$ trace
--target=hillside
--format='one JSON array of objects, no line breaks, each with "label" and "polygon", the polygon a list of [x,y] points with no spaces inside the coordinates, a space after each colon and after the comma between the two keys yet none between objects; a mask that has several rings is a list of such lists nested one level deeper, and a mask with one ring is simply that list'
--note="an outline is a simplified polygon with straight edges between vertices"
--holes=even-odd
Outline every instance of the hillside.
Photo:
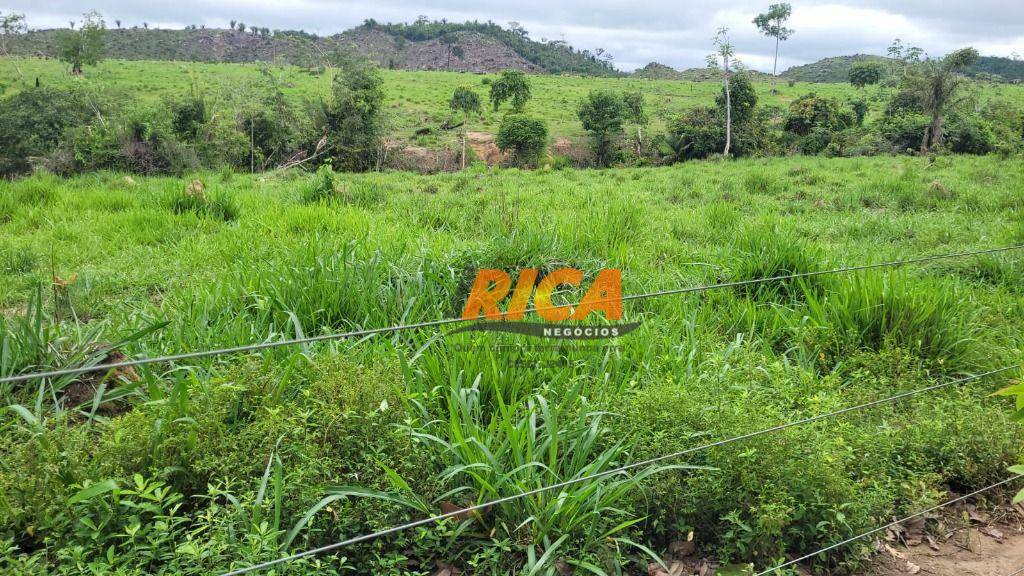
[{"label": "hillside", "polygon": [[[677,80],[699,82],[719,78],[718,74],[714,69],[704,68],[689,68],[681,71],[657,62],[652,62],[632,73],[635,78],[650,80]],[[757,81],[769,81],[771,76],[762,72],[746,69],[745,73]]]},{"label": "hillside", "polygon": [[[418,21],[414,25],[397,24],[380,25],[372,22],[329,37],[320,37],[302,32],[259,29],[246,31],[191,27],[184,29],[156,29],[138,28],[109,30],[107,37],[107,58],[128,60],[161,60],[230,63],[279,60],[300,65],[313,65],[321,55],[339,48],[351,48],[388,68],[406,70],[446,70],[468,72],[494,72],[509,68],[538,73],[572,73],[607,76],[619,74],[605,61],[587,50],[579,51],[562,42],[540,42],[530,39],[525,30],[512,31],[493,24],[466,23],[458,24]],[[59,29],[35,30],[15,37],[10,47],[13,54],[51,57],[55,55]]]},{"label": "hillside", "polygon": [[[881,56],[862,54],[826,58],[809,64],[792,67],[781,73],[785,78],[803,82],[834,83],[847,82],[849,70],[854,63],[860,61],[876,61],[885,64],[892,60]],[[974,65],[967,69],[967,75],[974,77],[984,75],[992,75],[1003,81],[1016,82],[1024,80],[1024,61],[1004,57],[982,56]]]},{"label": "hillside", "polygon": [[890,59],[878,56],[863,54],[857,54],[850,56],[842,56],[826,58],[815,62],[799,66],[792,67],[782,72],[781,76],[786,79],[801,82],[838,83],[848,81],[849,70],[855,62],[870,61],[886,62]]},{"label": "hillside", "polygon": [[984,73],[995,75],[1006,81],[1017,82],[1024,81],[1024,61],[1016,59],[1002,57],[982,56],[975,64],[968,69],[968,74],[974,76]]}]

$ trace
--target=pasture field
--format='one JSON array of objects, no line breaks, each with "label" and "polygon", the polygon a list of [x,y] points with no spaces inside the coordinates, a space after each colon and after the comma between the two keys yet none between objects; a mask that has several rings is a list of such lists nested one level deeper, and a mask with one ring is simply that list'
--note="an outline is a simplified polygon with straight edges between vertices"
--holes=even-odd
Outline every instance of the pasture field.
[{"label": "pasture field", "polygon": [[[88,69],[84,77],[72,77],[63,63],[49,59],[3,58],[0,62],[0,79],[5,79],[11,92],[33,84],[38,77],[42,85],[63,85],[77,83],[123,91],[146,102],[183,96],[192,88],[215,98],[227,99],[231,94],[244,93],[247,85],[273,83],[294,104],[299,105],[306,99],[316,99],[329,95],[332,70],[318,76],[294,66],[108,60]],[[712,105],[721,88],[721,82],[537,75],[531,77],[533,98],[527,103],[525,113],[545,120],[553,137],[577,138],[585,135],[576,113],[579,102],[592,90],[642,91],[646,99],[652,134],[663,132],[666,122],[688,109],[702,105]],[[508,106],[496,113],[486,105],[489,87],[482,82],[497,75],[426,71],[382,70],[391,135],[403,138],[411,137],[420,128],[435,129],[450,117],[448,103],[455,88],[464,84],[474,88],[485,103],[482,119],[470,121],[468,129],[495,133]],[[879,114],[884,107],[883,98],[891,97],[894,90],[877,86],[858,91],[848,84],[787,83],[780,79],[774,95],[768,82],[755,82],[760,106],[784,108],[797,97],[810,93],[837,98],[843,101],[862,98],[879,100],[872,105],[870,115]],[[1017,102],[1024,102],[1024,86],[1007,84],[987,84],[977,88],[980,101],[996,98]]]},{"label": "pasture field", "polygon": [[[0,571],[24,574],[214,574],[462,506],[1019,362],[1024,320],[1024,252],[1010,252],[625,303],[625,320],[643,322],[636,332],[599,346],[542,347],[522,336],[423,330],[135,368],[104,381],[92,376],[3,384],[0,434]],[[826,159],[814,157],[686,163],[664,168],[566,171],[472,168],[451,175],[203,172],[179,179],[102,172],[65,179],[43,174],[0,184],[0,376],[117,357],[150,356],[458,316],[477,269],[576,266],[591,276],[602,268],[620,268],[627,294],[1024,243],[1024,161],[984,157]],[[552,574],[568,565],[596,573],[647,574],[648,555],[691,536],[702,556],[765,568],[946,499],[948,487],[963,491],[1002,479],[1021,456],[1021,429],[1008,421],[1008,405],[990,394],[1017,376],[1013,371],[690,456],[661,468],[637,470],[495,507],[475,517],[405,532],[289,564],[277,574],[434,574],[450,565],[472,574]],[[254,73],[242,66],[107,62],[83,80],[123,86],[149,96],[186,88],[191,77]],[[478,78],[434,72],[428,85],[415,73],[386,72],[389,100],[405,130],[434,117],[452,86]],[[574,129],[570,103],[593,84],[630,85],[631,80],[538,77],[529,107],[569,135]],[[709,99],[717,85],[646,81],[661,112]],[[871,546],[864,541],[815,560],[822,569],[855,567]],[[293,97],[315,94],[327,80],[285,69]],[[55,62],[21,61],[26,75],[66,82]],[[809,90],[782,86],[779,102]]]}]

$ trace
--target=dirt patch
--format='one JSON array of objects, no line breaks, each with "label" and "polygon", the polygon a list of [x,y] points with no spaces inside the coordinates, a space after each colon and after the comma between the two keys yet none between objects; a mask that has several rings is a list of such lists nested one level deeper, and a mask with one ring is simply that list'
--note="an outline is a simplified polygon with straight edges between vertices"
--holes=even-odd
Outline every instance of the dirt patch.
[{"label": "dirt patch", "polygon": [[476,157],[485,163],[489,166],[497,166],[502,164],[506,157],[499,149],[495,141],[495,137],[491,134],[484,132],[466,132],[466,145],[472,150]]},{"label": "dirt patch", "polygon": [[417,172],[424,174],[431,174],[441,172],[454,171],[460,169],[460,160],[458,151],[447,147],[443,148],[429,148],[394,142],[388,144],[388,150],[385,164],[389,169]]},{"label": "dirt patch", "polygon": [[[108,392],[127,382],[137,382],[140,378],[132,366],[113,369],[109,376],[107,372],[94,372],[82,374],[78,379],[65,387],[61,402],[65,409],[73,409],[85,405],[87,410],[91,405],[101,384],[105,381]],[[130,409],[130,405],[122,400],[101,403],[96,410],[97,414],[108,416],[116,416],[126,412]],[[123,362],[129,360],[120,350],[110,350],[100,363],[106,364]]]},{"label": "dirt patch", "polygon": [[908,574],[925,574],[935,576],[1008,576],[1024,569],[1024,505],[1002,505],[983,510],[972,504],[962,504],[936,515],[917,519],[887,531],[884,538],[877,541],[875,547],[879,554],[861,574],[865,576],[892,576]]}]

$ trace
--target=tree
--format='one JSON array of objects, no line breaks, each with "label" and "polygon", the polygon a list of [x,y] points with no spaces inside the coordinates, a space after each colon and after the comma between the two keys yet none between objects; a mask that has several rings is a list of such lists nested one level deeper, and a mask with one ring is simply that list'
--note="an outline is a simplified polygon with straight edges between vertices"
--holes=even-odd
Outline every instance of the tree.
[{"label": "tree", "polygon": [[489,98],[495,111],[507,100],[511,100],[512,109],[514,113],[521,113],[525,107],[526,102],[531,98],[531,89],[529,80],[524,72],[517,70],[504,70],[498,79],[491,83]]},{"label": "tree", "polygon": [[529,117],[519,114],[505,115],[499,128],[496,141],[497,145],[502,152],[510,152],[514,163],[520,166],[528,166],[537,165],[547,146],[548,130],[543,120]]},{"label": "tree", "polygon": [[243,32],[245,31],[247,27],[245,26],[247,25],[242,22],[237,23],[237,28],[239,32]]},{"label": "tree", "polygon": [[58,36],[58,52],[60,60],[70,64],[74,75],[82,75],[82,67],[86,65],[94,65],[102,60],[105,52],[106,26],[101,14],[95,11],[90,11],[84,15],[78,30],[62,30]]},{"label": "tree", "polygon": [[855,62],[851,67],[848,75],[849,83],[860,90],[866,86],[876,84],[881,80],[883,71],[881,64],[877,62]]},{"label": "tree", "polygon": [[118,30],[122,28],[122,21],[119,19],[115,19],[115,24]]},{"label": "tree", "polygon": [[333,157],[333,166],[352,171],[364,171],[373,167],[382,133],[382,114],[384,98],[383,81],[376,66],[364,58],[345,52],[338,52],[332,58],[338,69],[332,84],[333,101],[324,107],[321,122],[323,130],[328,140],[327,147]]},{"label": "tree", "polygon": [[627,112],[626,107],[621,96],[613,92],[603,90],[589,91],[587,97],[581,103],[578,109],[578,116],[584,128],[592,137],[594,150],[597,162],[601,166],[608,166],[615,139],[621,133],[624,120]]},{"label": "tree", "polygon": [[[13,36],[27,32],[27,27],[25,15],[20,13],[4,13],[0,12],[0,55],[7,57],[10,56],[8,42]],[[23,74],[16,60],[14,64],[19,77],[22,78]]]},{"label": "tree", "polygon": [[482,114],[482,108],[480,99],[476,92],[466,86],[461,86],[456,88],[449,103],[450,109],[457,112],[461,112],[465,116],[460,136],[461,138],[461,166],[465,169],[466,128],[470,114],[474,113],[478,115]]},{"label": "tree", "polygon": [[729,37],[729,29],[723,27],[718,30],[713,40],[716,52],[708,57],[708,66],[721,70],[724,95],[725,113],[725,141],[723,155],[728,156],[731,148],[732,122],[732,103],[730,81],[730,64],[735,52]]},{"label": "tree", "polygon": [[235,20],[230,20],[230,29],[233,30],[236,28],[237,21]]},{"label": "tree", "polygon": [[440,38],[440,43],[446,47],[446,63],[445,68],[450,71],[451,67],[451,63],[452,55],[455,54],[455,49],[458,48],[459,53],[456,55],[461,58],[462,51],[458,44],[458,37],[455,33],[450,32],[443,34]]},{"label": "tree", "polygon": [[642,153],[643,135],[642,130],[649,122],[649,117],[646,113],[644,97],[642,91],[625,92],[622,97],[626,112],[626,118],[637,126],[637,152],[638,156]]},{"label": "tree", "polygon": [[969,47],[957,50],[940,59],[928,59],[917,63],[910,67],[904,79],[904,90],[914,96],[924,113],[931,118],[924,132],[921,144],[921,151],[925,152],[943,144],[943,121],[946,114],[955,103],[964,79],[962,73],[965,68],[976,62],[979,56],[978,51]]},{"label": "tree", "polygon": [[785,24],[791,16],[792,11],[790,3],[770,4],[768,12],[759,15],[752,21],[764,36],[775,38],[775,51],[773,65],[772,89],[774,93],[775,79],[777,75],[777,65],[780,42],[787,40],[794,33],[794,29],[786,28]]}]

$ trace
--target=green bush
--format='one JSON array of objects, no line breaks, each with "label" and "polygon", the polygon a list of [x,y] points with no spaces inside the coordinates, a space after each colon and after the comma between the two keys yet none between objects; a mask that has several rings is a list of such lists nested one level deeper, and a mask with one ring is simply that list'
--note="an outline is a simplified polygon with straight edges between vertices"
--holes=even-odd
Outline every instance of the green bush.
[{"label": "green bush", "polygon": [[0,176],[9,176],[25,172],[31,168],[30,160],[48,155],[57,147],[68,129],[89,124],[95,120],[97,113],[105,114],[109,106],[101,99],[99,109],[83,91],[52,88],[36,88],[22,91],[10,97],[0,99]]},{"label": "green bush", "polygon": [[924,114],[910,112],[901,114],[889,114],[878,120],[877,129],[880,134],[891,146],[894,151],[898,152],[915,151],[920,148],[925,128],[929,125],[930,121]]},{"label": "green bush", "polygon": [[855,113],[846,108],[837,100],[833,98],[816,96],[813,92],[799,98],[790,104],[788,113],[784,123],[784,129],[802,136],[806,136],[816,129],[832,132],[848,128],[856,123]]},{"label": "green bush", "polygon": [[954,153],[984,155],[996,150],[996,140],[993,130],[988,122],[973,115],[957,114],[947,119],[944,135],[944,142],[947,148]]},{"label": "green bush", "polygon": [[[732,120],[735,125],[740,125],[748,121],[753,117],[758,99],[756,91],[752,83],[746,74],[734,74],[729,81]],[[724,87],[716,97],[716,104],[719,110],[724,112],[726,103]]]},{"label": "green bush", "polygon": [[546,123],[542,120],[522,115],[512,114],[504,117],[498,131],[496,143],[500,151],[510,153],[512,163],[519,166],[537,166],[547,147],[548,131]]},{"label": "green bush", "polygon": [[721,153],[724,148],[725,140],[724,120],[720,115],[717,109],[706,107],[696,107],[689,110],[670,122],[667,131],[666,141],[677,160],[703,159],[713,154]]}]

